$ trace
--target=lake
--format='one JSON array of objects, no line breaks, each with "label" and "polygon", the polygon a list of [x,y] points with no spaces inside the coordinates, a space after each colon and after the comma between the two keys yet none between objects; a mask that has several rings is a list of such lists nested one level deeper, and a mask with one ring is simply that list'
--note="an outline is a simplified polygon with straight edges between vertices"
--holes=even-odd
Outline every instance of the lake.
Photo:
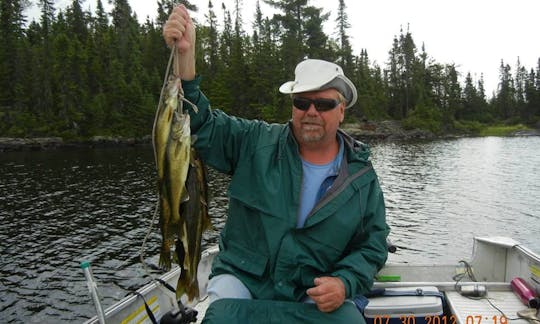
[{"label": "lake", "polygon": [[[90,261],[99,287],[103,305],[107,307],[149,281],[139,259],[142,241],[148,230],[156,205],[155,170],[151,146],[108,149],[84,149],[18,152],[4,152],[0,154],[0,238],[1,244],[0,265],[0,318],[3,323],[18,322],[42,323],[81,322],[95,314],[80,265],[80,261]],[[483,137],[413,143],[378,143],[372,145],[372,159],[385,194],[388,222],[392,228],[391,239],[400,249],[390,256],[390,261],[408,263],[427,263],[442,262],[452,264],[470,256],[474,236],[510,236],[540,254],[540,137]],[[223,227],[227,204],[226,190],[228,178],[211,171],[209,183],[211,196],[210,212],[213,217],[214,230],[203,236],[205,247],[217,243],[218,231]],[[158,227],[154,226],[144,252],[146,263],[156,265],[161,236]]]}]

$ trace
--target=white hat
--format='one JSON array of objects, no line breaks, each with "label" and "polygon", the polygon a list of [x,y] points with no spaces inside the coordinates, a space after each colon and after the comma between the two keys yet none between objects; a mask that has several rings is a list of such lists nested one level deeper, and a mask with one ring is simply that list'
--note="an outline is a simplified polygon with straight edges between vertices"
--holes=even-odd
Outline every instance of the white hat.
[{"label": "white hat", "polygon": [[344,74],[342,68],[338,65],[327,61],[315,59],[308,59],[301,62],[296,66],[295,73],[295,80],[286,82],[280,86],[279,91],[285,94],[290,94],[323,90],[333,88],[337,90],[344,96],[347,101],[346,109],[352,107],[357,99],[357,91],[354,85]]}]

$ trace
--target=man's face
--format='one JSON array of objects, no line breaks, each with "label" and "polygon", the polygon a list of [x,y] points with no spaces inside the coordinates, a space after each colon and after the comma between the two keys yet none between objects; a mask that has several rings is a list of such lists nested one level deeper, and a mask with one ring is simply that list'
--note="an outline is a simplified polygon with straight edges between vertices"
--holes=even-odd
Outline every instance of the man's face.
[{"label": "man's face", "polygon": [[[293,98],[298,98],[302,100],[304,105],[309,105],[306,111],[294,106],[294,101],[293,102],[292,116],[293,130],[296,138],[300,145],[322,145],[335,141],[337,130],[344,117],[345,104],[339,100],[338,93],[336,89],[327,89],[325,90],[295,94]],[[325,111],[318,111],[314,103],[308,101],[321,99],[320,109],[329,109]],[[330,109],[332,99],[338,103],[334,108]]]}]

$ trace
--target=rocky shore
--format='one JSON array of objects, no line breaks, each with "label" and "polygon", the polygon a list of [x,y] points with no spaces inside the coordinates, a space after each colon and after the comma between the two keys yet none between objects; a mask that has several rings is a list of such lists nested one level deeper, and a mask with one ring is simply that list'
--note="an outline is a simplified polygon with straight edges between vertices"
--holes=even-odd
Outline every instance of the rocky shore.
[{"label": "rocky shore", "polygon": [[[67,141],[59,137],[23,138],[5,138],[0,137],[0,152],[7,151],[39,150],[64,148],[93,147],[107,147],[130,146],[151,144],[151,137],[147,136],[143,138],[124,138],[116,137],[96,136],[87,140],[81,141]],[[341,127],[352,136],[364,142],[383,141],[429,140],[437,137],[430,132],[421,130],[414,130],[408,131],[403,129],[398,121],[381,121],[379,122],[367,122],[344,124]]]},{"label": "rocky shore", "polygon": [[422,140],[431,140],[438,137],[430,131],[417,129],[411,130],[405,130],[399,121],[389,120],[384,120],[386,121],[372,122],[368,121],[364,122],[349,124],[343,124],[341,128],[358,140],[366,142],[377,141],[399,141]]},{"label": "rocky shore", "polygon": [[[147,136],[140,138],[128,138],[101,136],[95,136],[87,140],[81,141],[67,141],[59,137],[27,138],[14,138],[0,137],[0,152],[8,151],[39,150],[64,148],[113,147],[126,146],[147,145],[151,145],[151,137]],[[429,131],[417,129],[409,130],[404,129],[399,121],[389,120],[375,122],[367,121],[356,123],[346,123],[342,125],[342,129],[358,140],[368,143],[383,141],[395,142],[421,140],[431,140],[443,137],[445,138],[456,137],[457,135],[448,134],[443,136],[436,135]],[[516,132],[513,136],[540,136],[540,124],[537,129]]]},{"label": "rocky shore", "polygon": [[11,151],[25,151],[68,148],[80,148],[109,147],[127,146],[146,145],[151,144],[151,139],[149,135],[143,138],[125,138],[101,136],[96,136],[87,140],[81,141],[67,141],[59,137],[22,138],[16,138],[0,137],[0,152]]}]

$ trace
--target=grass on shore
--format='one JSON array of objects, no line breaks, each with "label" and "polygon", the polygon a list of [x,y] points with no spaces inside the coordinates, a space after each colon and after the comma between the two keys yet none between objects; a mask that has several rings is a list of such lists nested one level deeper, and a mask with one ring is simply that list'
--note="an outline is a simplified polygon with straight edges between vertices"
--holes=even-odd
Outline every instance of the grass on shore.
[{"label": "grass on shore", "polygon": [[484,127],[481,129],[479,135],[482,136],[507,136],[512,134],[518,131],[523,131],[530,130],[530,128],[522,124],[518,124],[516,125],[492,125]]},{"label": "grass on shore", "polygon": [[505,124],[487,124],[481,123],[477,121],[454,121],[454,127],[457,132],[461,132],[471,134],[478,136],[509,136],[519,131],[529,131],[533,129],[521,123],[509,125]]}]

